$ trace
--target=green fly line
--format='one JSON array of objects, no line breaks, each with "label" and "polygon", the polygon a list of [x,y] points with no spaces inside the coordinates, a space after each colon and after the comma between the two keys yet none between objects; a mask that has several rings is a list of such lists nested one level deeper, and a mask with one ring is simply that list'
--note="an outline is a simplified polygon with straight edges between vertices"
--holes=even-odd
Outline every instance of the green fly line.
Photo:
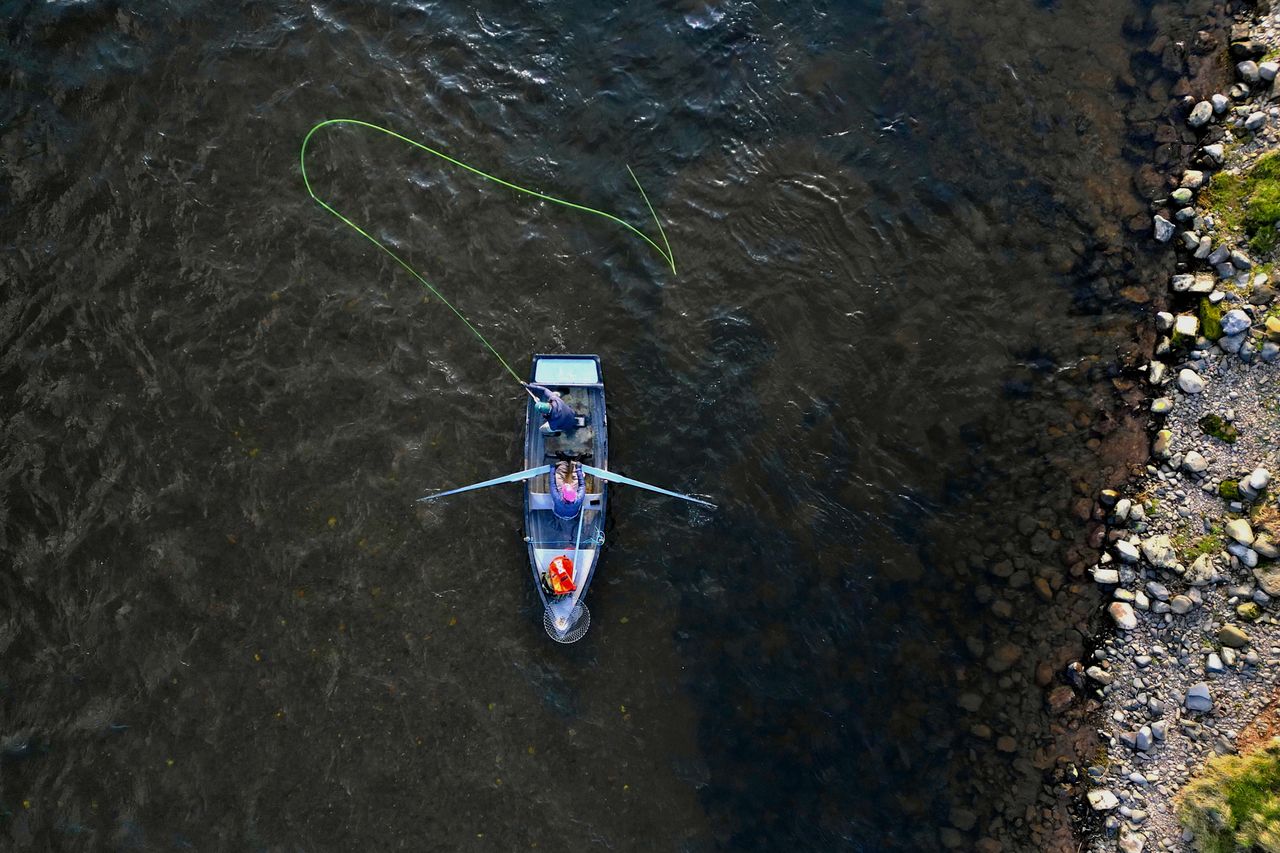
[{"label": "green fly line", "polygon": [[356,119],[337,118],[325,120],[312,127],[303,140],[300,151],[300,167],[303,180],[309,194],[319,205],[376,246],[395,261],[416,279],[432,294],[449,308],[502,364],[505,369],[520,383],[520,378],[507,362],[472,323],[423,276],[392,250],[316,194],[307,175],[306,160],[307,148],[314,134],[329,125],[352,125],[380,132],[444,160],[486,180],[539,199],[611,220],[637,235],[654,249],[670,267],[673,274],[677,271],[673,255],[661,223],[633,171],[627,167],[657,227],[662,240],[661,246],[637,228],[616,215],[520,186],[485,172],[428,146],[384,127]]}]

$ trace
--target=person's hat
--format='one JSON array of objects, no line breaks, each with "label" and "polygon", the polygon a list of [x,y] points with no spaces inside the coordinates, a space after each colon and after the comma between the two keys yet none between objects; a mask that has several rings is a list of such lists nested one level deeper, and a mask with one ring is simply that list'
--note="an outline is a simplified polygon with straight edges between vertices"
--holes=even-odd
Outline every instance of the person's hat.
[{"label": "person's hat", "polygon": [[551,412],[551,404],[544,402],[535,402],[534,407],[535,411],[544,414]]}]

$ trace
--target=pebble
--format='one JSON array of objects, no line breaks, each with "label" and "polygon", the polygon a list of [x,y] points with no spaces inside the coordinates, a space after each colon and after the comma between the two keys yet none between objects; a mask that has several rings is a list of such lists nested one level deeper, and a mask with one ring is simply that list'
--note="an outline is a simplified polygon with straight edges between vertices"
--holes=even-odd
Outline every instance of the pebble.
[{"label": "pebble", "polygon": [[1153,218],[1155,240],[1159,242],[1168,242],[1172,237],[1176,231],[1176,227],[1173,223],[1162,216],[1156,214]]},{"label": "pebble", "polygon": [[1229,100],[1225,95],[1218,93],[1214,93],[1210,98],[1212,109],[1215,114],[1221,114],[1225,113],[1230,104]]},{"label": "pebble", "polygon": [[1275,80],[1278,71],[1280,71],[1280,64],[1273,61],[1259,63],[1259,76],[1263,81],[1268,82]]},{"label": "pebble", "polygon": [[1208,123],[1213,114],[1213,105],[1209,102],[1205,101],[1201,101],[1194,106],[1188,118],[1188,124],[1192,127],[1198,128],[1203,126]]},{"label": "pebble", "polygon": [[1267,115],[1261,111],[1257,111],[1250,114],[1244,121],[1244,127],[1246,131],[1255,132],[1264,126],[1267,121]]},{"label": "pebble", "polygon": [[1166,397],[1161,397],[1153,401],[1151,405],[1151,412],[1155,414],[1166,414],[1173,409],[1173,399]]},{"label": "pebble", "polygon": [[1245,83],[1252,84],[1259,82],[1260,78],[1260,70],[1256,62],[1250,60],[1246,60],[1237,64],[1236,69],[1239,76]]}]

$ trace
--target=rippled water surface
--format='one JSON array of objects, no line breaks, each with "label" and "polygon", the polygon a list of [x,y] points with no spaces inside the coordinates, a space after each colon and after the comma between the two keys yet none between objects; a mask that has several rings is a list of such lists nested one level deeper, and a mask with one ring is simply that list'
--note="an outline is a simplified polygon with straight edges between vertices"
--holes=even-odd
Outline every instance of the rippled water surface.
[{"label": "rippled water surface", "polygon": [[[88,2],[0,2],[0,418],[0,611],[0,829],[12,849],[439,850],[929,850],[956,807],[975,809],[981,823],[965,838],[1018,833],[1040,790],[1041,701],[1029,673],[1084,617],[1039,625],[1033,586],[1008,589],[1015,615],[992,614],[986,569],[1006,558],[1064,601],[1073,481],[1107,440],[1089,432],[1090,390],[1125,346],[1142,265],[1125,228],[1145,211],[1129,182],[1143,145],[1127,118],[1139,102],[1154,121],[1168,93],[1155,39],[1169,10],[1136,2],[566,3],[346,2]],[[486,479],[519,466],[520,391],[456,318],[386,258],[306,198],[297,149],[309,126],[332,115],[377,121],[513,181],[611,211],[653,232],[625,166],[632,166],[664,221],[680,272],[616,225],[512,194],[381,137],[337,127],[317,139],[310,166],[318,191],[410,259],[523,372],[532,352],[599,352],[608,382],[614,466],[647,481],[717,496],[715,514],[634,492],[615,493],[608,552],[590,596],[592,631],[572,648],[548,641],[524,560],[518,492],[513,486],[415,510],[425,489]],[[1006,673],[985,664],[1006,626],[1025,632],[1026,655]],[[1013,698],[969,716],[956,697],[984,678]],[[994,781],[1027,801],[1001,811],[982,798]],[[1017,740],[1013,752],[969,733],[980,720]]]}]

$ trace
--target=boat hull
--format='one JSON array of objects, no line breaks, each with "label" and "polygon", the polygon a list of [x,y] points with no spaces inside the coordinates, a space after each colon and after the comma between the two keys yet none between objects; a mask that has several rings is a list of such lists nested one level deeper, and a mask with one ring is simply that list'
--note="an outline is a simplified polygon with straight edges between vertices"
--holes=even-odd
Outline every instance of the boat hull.
[{"label": "boat hull", "polygon": [[[590,617],[584,600],[598,567],[604,543],[604,524],[607,501],[607,482],[588,476],[582,509],[575,519],[557,518],[551,504],[551,470],[560,459],[571,458],[608,471],[608,440],[603,373],[598,355],[534,355],[529,381],[558,392],[584,421],[578,429],[549,437],[540,430],[544,419],[534,408],[532,399],[525,398],[525,469],[546,466],[549,473],[526,481],[524,488],[525,539],[528,544],[528,556],[535,587],[544,607],[544,626],[551,638],[560,642],[574,642],[585,633]],[[563,555],[572,561],[576,589],[571,595],[550,596],[540,581],[552,560]]]}]

